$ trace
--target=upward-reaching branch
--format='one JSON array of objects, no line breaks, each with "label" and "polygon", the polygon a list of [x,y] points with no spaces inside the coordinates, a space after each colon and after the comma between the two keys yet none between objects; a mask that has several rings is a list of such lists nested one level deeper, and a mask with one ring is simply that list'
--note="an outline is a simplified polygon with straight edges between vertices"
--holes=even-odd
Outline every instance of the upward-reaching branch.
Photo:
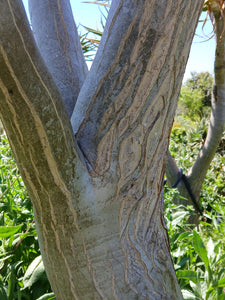
[{"label": "upward-reaching branch", "polygon": [[[31,130],[31,120],[38,131],[40,128],[40,121],[51,146],[51,150],[56,160],[63,147],[67,148],[69,145],[70,151],[74,152],[74,140],[71,131],[70,121],[66,112],[63,102],[56,86],[43,61],[37,48],[21,1],[17,0],[15,1],[9,0],[0,2],[1,17],[0,20],[0,35],[1,39],[0,50],[1,58],[0,62],[1,66],[0,70],[1,86],[1,92],[3,96],[9,100],[2,101],[1,107],[2,121],[8,124],[21,132],[20,126],[24,126],[24,121],[22,115],[27,120],[26,129],[28,135],[32,132],[33,138],[42,141],[40,136],[35,138],[34,134]],[[60,136],[60,140],[56,146],[57,141],[56,136]],[[22,142],[22,137],[19,133],[17,137]],[[12,119],[6,114],[12,114]],[[64,162],[59,158],[59,164]]]},{"label": "upward-reaching branch", "polygon": [[[78,192],[75,187],[76,170],[80,163],[75,146],[73,133],[69,119],[59,93],[43,61],[37,48],[21,1],[17,0],[0,1],[0,9],[1,13],[0,24],[0,116],[6,130],[13,151],[33,204],[37,229],[44,262],[48,275],[51,270],[53,275],[51,284],[53,289],[57,290],[57,278],[60,278],[65,290],[60,289],[57,295],[58,299],[78,299],[74,286],[69,280],[72,276],[68,266],[76,266],[78,261],[83,261],[74,252],[71,241],[73,235],[77,235],[76,248],[79,244],[83,247],[83,240],[79,233],[76,210]],[[61,244],[60,239],[66,235],[70,237],[63,242],[63,247],[71,250],[62,255]],[[85,289],[92,289],[93,284],[85,276]],[[85,168],[80,168],[79,176],[86,172]],[[52,258],[57,258],[57,263],[52,263]]]},{"label": "upward-reaching branch", "polygon": [[80,90],[87,74],[87,68],[82,51],[78,34],[74,21],[69,0],[60,0],[56,1],[46,0],[29,0],[29,8],[31,17],[31,21],[35,39],[42,56],[60,92],[66,107],[69,116],[71,116]]},{"label": "upward-reaching branch", "polygon": [[[161,106],[160,111],[166,110],[169,104],[176,106],[173,96],[178,94],[193,34],[183,23],[190,22],[190,28],[193,27],[192,23],[196,24],[191,11],[200,4],[193,0],[185,4],[181,0],[174,3],[159,1],[126,1],[114,1],[109,12],[109,23],[107,22],[105,31],[91,71],[88,76],[85,87],[79,95],[78,102],[71,120],[79,143],[89,162],[95,169],[98,158],[105,156],[100,150],[104,148],[103,143],[99,146],[106,132],[114,126],[121,142],[124,136],[130,134],[135,128],[139,121],[143,119],[148,106],[156,95],[160,86],[164,87],[164,93],[157,96],[157,105]],[[184,16],[184,7],[190,11],[188,20]],[[85,100],[89,109],[82,106]],[[177,48],[174,55],[170,55],[175,47]],[[172,15],[176,16],[175,23]],[[163,55],[159,51],[163,48]],[[113,136],[107,138],[112,141]],[[83,109],[83,118],[80,113]]]},{"label": "upward-reaching branch", "polygon": [[221,13],[217,2],[216,5],[212,6],[215,23],[216,45],[216,49],[214,69],[215,80],[215,84],[213,89],[211,105],[211,113],[210,122],[206,139],[202,149],[197,159],[194,164],[189,173],[189,179],[193,187],[193,191],[197,192],[197,197],[199,197],[202,184],[206,175],[207,171],[214,156],[217,148],[221,139],[224,130],[225,124],[225,44],[224,17]]},{"label": "upward-reaching branch", "polygon": [[[224,8],[218,1],[212,0],[207,4],[210,6],[210,11],[214,27],[216,38],[216,47],[214,71],[215,79],[215,84],[213,90],[211,104],[211,113],[210,122],[205,142],[195,162],[189,171],[187,176],[191,189],[196,201],[199,201],[200,194],[203,182],[212,160],[215,154],[223,133],[225,125],[225,55],[225,51]],[[166,173],[169,184],[172,185],[176,181],[178,169],[171,155],[168,155],[167,160],[167,166]],[[190,200],[189,194],[182,183],[178,187],[178,188],[182,196]]]},{"label": "upward-reaching branch", "polygon": [[[4,124],[22,174],[32,195],[34,191],[33,187],[37,184],[37,191],[39,185],[45,185],[49,179],[50,173],[55,181],[55,185],[62,189],[68,188],[71,184],[74,173],[74,161],[77,157],[69,119],[58,91],[41,58],[39,52],[36,47],[30,27],[21,1],[8,0],[0,2],[0,9],[1,13],[0,24],[0,35],[1,39],[0,52],[0,93],[1,119]],[[36,209],[41,203],[34,202]],[[39,173],[41,180],[37,178]],[[40,150],[35,151],[36,148]]]}]

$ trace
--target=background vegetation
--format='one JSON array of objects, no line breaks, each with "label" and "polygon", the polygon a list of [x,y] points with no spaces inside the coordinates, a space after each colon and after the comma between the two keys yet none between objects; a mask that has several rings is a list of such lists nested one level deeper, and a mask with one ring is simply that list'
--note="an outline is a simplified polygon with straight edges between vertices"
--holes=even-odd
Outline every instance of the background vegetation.
[{"label": "background vegetation", "polygon": [[[200,203],[204,211],[203,215],[200,219],[199,226],[195,228],[187,223],[194,210],[193,206],[176,206],[173,202],[173,198],[179,197],[177,189],[169,189],[166,185],[164,194],[165,202],[165,214],[170,241],[171,251],[177,276],[185,299],[225,299],[225,239],[224,235],[225,231],[225,192],[224,188],[225,170],[225,137],[224,135],[205,179],[201,193]],[[170,152],[176,158],[178,166],[182,168],[185,174],[199,153],[205,139],[209,120],[210,110],[210,103],[213,81],[212,76],[208,73],[193,73],[192,76],[182,87],[178,105],[177,113],[171,135],[170,144]]]},{"label": "background vegetation", "polygon": [[0,300],[45,299],[55,299],[50,295],[51,290],[45,272],[41,259],[33,217],[32,206],[26,189],[19,173],[5,134],[3,133],[0,137],[0,226]]}]

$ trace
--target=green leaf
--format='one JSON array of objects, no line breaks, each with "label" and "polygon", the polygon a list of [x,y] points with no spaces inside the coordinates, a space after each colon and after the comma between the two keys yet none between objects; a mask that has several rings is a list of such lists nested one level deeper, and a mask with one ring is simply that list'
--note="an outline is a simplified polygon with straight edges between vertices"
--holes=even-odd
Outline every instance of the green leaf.
[{"label": "green leaf", "polygon": [[210,237],[208,241],[206,247],[207,245],[207,250],[208,256],[209,258],[214,259],[216,255],[215,250],[214,252],[215,245],[211,237]]},{"label": "green leaf", "polygon": [[192,299],[197,300],[195,299],[199,299],[201,298],[197,298],[195,294],[194,293],[187,290],[182,290],[182,292],[184,299],[191,300]]},{"label": "green leaf", "polygon": [[200,282],[198,281],[196,285],[194,282],[190,281],[190,285],[196,297],[195,299],[202,299],[201,296],[202,292]]},{"label": "green leaf", "polygon": [[221,279],[217,282],[217,287],[225,287],[225,278],[223,278]]},{"label": "green leaf", "polygon": [[177,238],[177,241],[185,239],[188,239],[192,237],[192,236],[191,232],[190,232],[186,231],[188,232],[184,232],[178,235],[180,236]]},{"label": "green leaf", "polygon": [[199,234],[194,230],[193,233],[193,246],[195,250],[198,254],[204,263],[206,267],[206,269],[210,272],[209,262],[207,254],[206,248]]},{"label": "green leaf", "polygon": [[98,30],[85,26],[82,25],[87,31],[97,35],[101,37],[103,33],[102,31]]},{"label": "green leaf", "polygon": [[23,278],[23,282],[24,286],[23,289],[30,287],[39,280],[43,278],[45,275],[45,271],[41,256],[41,255],[37,257],[36,257],[29,266]]},{"label": "green leaf", "polygon": [[[10,255],[6,256],[2,256],[4,257],[0,259],[0,262],[3,262],[13,256],[11,253]],[[1,299],[1,298],[0,297],[0,299]]]},{"label": "green leaf", "polygon": [[0,299],[3,300],[8,300],[8,299],[5,288],[4,287],[0,287]]},{"label": "green leaf", "polygon": [[15,226],[0,226],[0,238],[7,238],[13,236],[15,233],[19,231],[19,230],[22,226],[22,223],[21,225]]},{"label": "green leaf", "polygon": [[8,300],[12,300],[15,299],[15,293],[14,289],[15,291],[16,281],[16,265],[12,264],[14,265],[11,265],[10,275],[8,281]]},{"label": "green leaf", "polygon": [[43,295],[37,299],[35,300],[55,300],[56,299],[54,295],[54,293],[48,293]]},{"label": "green leaf", "polygon": [[172,226],[175,226],[181,223],[181,222],[188,214],[188,212],[186,211],[178,211],[174,213],[173,212],[173,217]]},{"label": "green leaf", "polygon": [[187,270],[178,270],[176,273],[176,274],[179,280],[180,279],[188,279],[190,282],[190,280],[194,282],[195,283],[197,283],[197,278],[196,273],[195,271]]}]

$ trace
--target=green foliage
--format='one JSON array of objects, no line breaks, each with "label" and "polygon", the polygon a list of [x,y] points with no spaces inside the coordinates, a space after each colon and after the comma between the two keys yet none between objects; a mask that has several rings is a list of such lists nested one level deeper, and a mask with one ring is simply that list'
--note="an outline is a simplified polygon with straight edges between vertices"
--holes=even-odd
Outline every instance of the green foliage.
[{"label": "green foliage", "polygon": [[39,247],[37,239],[35,225],[33,219],[32,206],[23,182],[21,178],[7,140],[4,134],[0,136],[0,205],[1,209],[0,216],[0,300],[21,300],[26,299],[30,300],[45,299],[55,299],[46,276],[43,265],[41,261]]},{"label": "green foliage", "polygon": [[101,10],[101,13],[100,28],[95,29],[85,26],[81,26],[85,29],[85,33],[81,34],[80,35],[80,40],[82,47],[82,48],[86,61],[93,61],[101,39],[105,25],[108,13],[109,8],[111,4],[111,0],[99,0],[97,1],[84,1],[84,3],[89,3],[96,4],[103,8],[104,10],[105,11]]},{"label": "green foliage", "polygon": [[193,90],[191,89],[187,86],[183,86],[181,89],[181,92],[179,100],[179,106],[181,106],[180,110],[182,111],[183,116],[185,116],[191,119],[200,118],[203,116],[203,107],[202,103],[204,98],[204,95],[202,91],[197,89]]},{"label": "green foliage", "polygon": [[102,31],[100,30],[94,29],[84,26],[83,27],[86,31],[84,34],[80,35],[80,40],[82,48],[85,58],[86,61],[93,61],[95,55],[99,45],[101,39],[102,33]]},{"label": "green foliage", "polygon": [[187,221],[193,212],[193,207],[178,206],[174,205],[172,200],[174,196],[177,196],[177,191],[166,187],[165,190],[165,216],[170,240],[171,252],[178,280],[183,293],[184,299],[225,299],[225,242],[224,237],[225,215],[225,207],[220,207],[221,214],[218,220],[217,215],[217,211],[206,212],[205,217],[207,216],[212,222],[206,223],[204,217],[201,221],[199,227],[194,230],[187,224]]},{"label": "green foliage", "polygon": [[191,73],[192,77],[186,81],[184,85],[182,86],[179,100],[178,104],[177,117],[178,119],[180,115],[184,119],[186,118],[192,121],[198,121],[209,116],[211,103],[211,96],[213,84],[213,77],[207,71],[202,73]]},{"label": "green foliage", "polygon": [[212,75],[208,72],[203,72],[199,73],[193,72],[191,74],[191,78],[186,81],[185,86],[192,90],[197,90],[202,92],[204,96],[202,104],[206,106],[211,106],[211,96],[213,84],[213,79]]},{"label": "green foliage", "polygon": [[208,119],[203,119],[197,123],[192,122],[187,124],[185,119],[180,122],[175,122],[173,128],[171,132],[170,141],[170,151],[173,157],[175,157],[178,165],[180,167],[186,172],[189,170],[193,163],[196,159],[203,144],[205,140],[207,131],[208,123]]},{"label": "green foliage", "polygon": [[[164,194],[165,202],[165,215],[171,247],[171,252],[175,267],[177,277],[183,293],[184,299],[216,299],[220,300],[225,299],[225,240],[224,236],[225,228],[225,194],[224,190],[225,164],[223,137],[221,144],[213,160],[204,182],[200,198],[201,205],[204,209],[204,215],[201,219],[198,228],[193,229],[187,222],[194,211],[193,207],[189,206],[177,206],[173,203],[173,199],[179,196],[177,189],[169,189],[166,185]],[[182,168],[185,174],[195,161],[205,139],[208,125],[208,121],[205,116],[200,120],[198,115],[192,116],[187,121],[187,117],[180,114],[177,118],[171,133],[170,146],[170,151],[177,161],[178,166]],[[194,114],[198,114],[197,110]]]}]

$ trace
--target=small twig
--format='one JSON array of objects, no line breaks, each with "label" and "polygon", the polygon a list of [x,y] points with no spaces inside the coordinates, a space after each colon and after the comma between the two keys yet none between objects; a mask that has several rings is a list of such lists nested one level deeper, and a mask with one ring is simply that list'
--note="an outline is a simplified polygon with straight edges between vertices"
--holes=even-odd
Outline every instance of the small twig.
[{"label": "small twig", "polygon": [[18,174],[14,181],[11,183],[10,182],[10,186],[4,191],[0,197],[0,201],[4,196],[7,192],[8,192],[11,187],[12,189],[12,187],[16,181],[17,181],[20,176],[20,174]]},{"label": "small twig", "polygon": [[82,3],[85,3],[96,4],[108,7],[110,7],[110,4],[102,3],[96,2],[98,1],[92,1],[94,2],[90,1],[82,1]]}]

